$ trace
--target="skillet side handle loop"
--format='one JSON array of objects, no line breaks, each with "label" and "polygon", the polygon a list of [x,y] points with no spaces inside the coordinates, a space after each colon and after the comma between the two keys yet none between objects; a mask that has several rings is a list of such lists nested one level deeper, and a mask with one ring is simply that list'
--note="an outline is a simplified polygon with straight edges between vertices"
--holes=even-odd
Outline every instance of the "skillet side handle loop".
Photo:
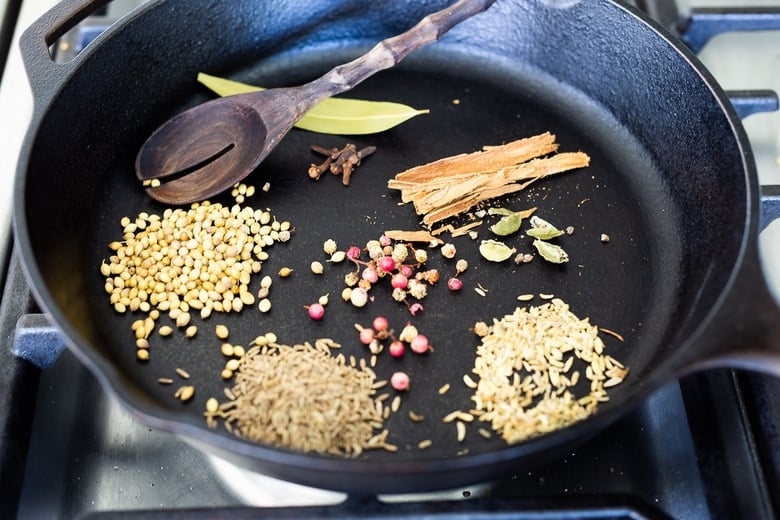
[{"label": "skillet side handle loop", "polygon": [[58,39],[98,9],[112,0],[62,0],[43,15],[24,31],[20,38],[19,44],[22,57],[36,103],[46,104],[76,66],[77,58],[68,63],[61,64],[55,63],[50,48]]},{"label": "skillet side handle loop", "polygon": [[726,93],[739,118],[744,119],[752,114],[771,112],[777,111],[780,107],[780,103],[777,93],[771,90],[731,90]]},{"label": "skillet side handle loop", "polygon": [[759,224],[759,230],[762,231],[775,220],[780,218],[780,185],[767,185],[761,187],[761,208]]},{"label": "skillet side handle loop", "polygon": [[691,50],[697,53],[714,37],[725,32],[742,31],[772,30],[780,29],[780,8],[775,7],[755,8],[699,8],[691,9],[689,15],[678,24],[678,30],[681,34],[681,38]]},{"label": "skillet side handle loop", "polygon": [[20,317],[17,324],[11,350],[16,357],[27,360],[40,369],[46,369],[54,365],[60,354],[66,347],[58,330],[52,325],[50,319],[44,314],[25,314]]}]

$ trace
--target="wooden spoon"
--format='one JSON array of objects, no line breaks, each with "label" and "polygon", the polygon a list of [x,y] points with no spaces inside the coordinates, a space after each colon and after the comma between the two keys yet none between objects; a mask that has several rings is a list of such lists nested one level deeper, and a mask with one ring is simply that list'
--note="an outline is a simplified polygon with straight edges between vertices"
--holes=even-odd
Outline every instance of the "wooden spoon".
[{"label": "wooden spoon", "polygon": [[450,7],[427,16],[407,32],[382,41],[361,57],[334,68],[318,79],[298,87],[272,89],[220,98],[204,103],[173,117],[156,130],[142,146],[136,158],[136,175],[142,181],[160,179],[160,186],[149,186],[146,191],[152,198],[167,204],[184,204],[206,199],[231,187],[252,172],[306,112],[325,99],[349,90],[378,71],[392,67],[414,50],[437,40],[453,26],[487,9],[496,0],[460,0]]}]

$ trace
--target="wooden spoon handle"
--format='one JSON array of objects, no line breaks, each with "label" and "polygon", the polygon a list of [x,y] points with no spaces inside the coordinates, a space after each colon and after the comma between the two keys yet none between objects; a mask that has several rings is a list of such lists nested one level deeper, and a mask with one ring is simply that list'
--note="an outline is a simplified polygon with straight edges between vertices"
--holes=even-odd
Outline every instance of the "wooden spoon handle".
[{"label": "wooden spoon handle", "polygon": [[460,0],[447,8],[428,15],[409,30],[401,34],[381,41],[365,54],[345,64],[337,66],[321,77],[303,86],[302,90],[306,91],[306,97],[312,101],[311,107],[333,95],[347,91],[377,72],[394,66],[411,52],[423,46],[436,41],[454,26],[471,17],[485,10],[493,4],[495,0]]}]

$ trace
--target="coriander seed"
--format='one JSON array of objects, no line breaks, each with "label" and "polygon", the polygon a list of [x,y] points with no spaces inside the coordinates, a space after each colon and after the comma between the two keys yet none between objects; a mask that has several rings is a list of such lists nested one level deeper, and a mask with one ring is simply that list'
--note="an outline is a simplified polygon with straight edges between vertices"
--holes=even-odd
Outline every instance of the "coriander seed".
[{"label": "coriander seed", "polygon": [[324,271],[324,267],[322,263],[318,261],[313,261],[310,266],[312,273],[317,274],[322,274]]},{"label": "coriander seed", "polygon": [[219,339],[226,339],[229,335],[229,329],[224,325],[220,324],[215,327],[215,331],[216,335]]},{"label": "coriander seed", "polygon": [[329,239],[324,242],[323,247],[323,251],[328,255],[333,255],[338,249],[337,243],[333,239]]}]

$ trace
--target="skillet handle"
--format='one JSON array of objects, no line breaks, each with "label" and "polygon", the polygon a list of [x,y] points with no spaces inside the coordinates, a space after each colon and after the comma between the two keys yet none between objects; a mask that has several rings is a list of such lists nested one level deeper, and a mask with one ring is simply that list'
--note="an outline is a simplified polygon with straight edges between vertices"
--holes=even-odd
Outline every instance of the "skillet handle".
[{"label": "skillet handle", "polygon": [[55,63],[50,48],[58,39],[102,6],[107,4],[112,0],[62,0],[43,15],[24,31],[20,38],[20,50],[37,106],[46,106],[77,65],[78,57],[66,63]]},{"label": "skillet handle", "polygon": [[[741,368],[770,374],[780,378],[780,294],[776,294],[770,286],[762,264],[767,259],[760,256],[758,246],[745,252],[742,265],[734,278],[733,285],[726,292],[721,306],[709,325],[693,340],[694,346],[689,351],[690,357],[683,361],[683,369],[680,374],[714,367]],[[760,90],[756,91],[728,91],[727,95],[740,119],[756,113],[777,111],[779,102],[777,94],[773,91]],[[780,217],[780,185],[761,185],[759,224],[756,235]],[[758,243],[757,235],[753,242]]]},{"label": "skillet handle", "polygon": [[689,15],[678,24],[678,30],[681,34],[681,38],[694,52],[698,53],[710,39],[719,34],[726,32],[768,30],[780,29],[780,8],[774,7],[754,7],[752,8],[701,8],[691,9]]}]

